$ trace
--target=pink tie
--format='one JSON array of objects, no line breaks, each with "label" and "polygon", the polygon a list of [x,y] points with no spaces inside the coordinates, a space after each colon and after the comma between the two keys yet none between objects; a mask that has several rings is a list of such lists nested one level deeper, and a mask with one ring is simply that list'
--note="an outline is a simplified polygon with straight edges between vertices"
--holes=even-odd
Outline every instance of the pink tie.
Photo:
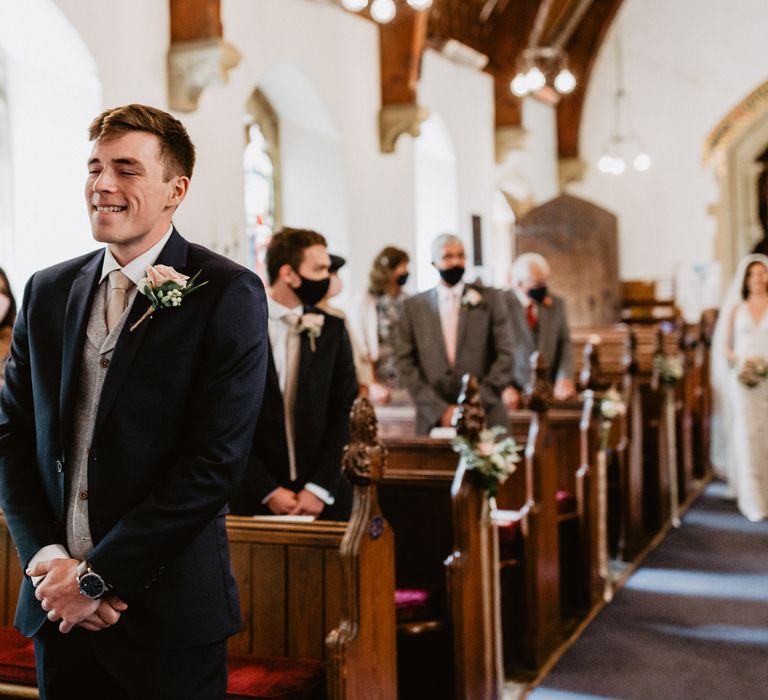
[{"label": "pink tie", "polygon": [[458,298],[454,293],[449,294],[448,311],[443,329],[444,341],[449,365],[454,366],[455,363],[459,313]]}]

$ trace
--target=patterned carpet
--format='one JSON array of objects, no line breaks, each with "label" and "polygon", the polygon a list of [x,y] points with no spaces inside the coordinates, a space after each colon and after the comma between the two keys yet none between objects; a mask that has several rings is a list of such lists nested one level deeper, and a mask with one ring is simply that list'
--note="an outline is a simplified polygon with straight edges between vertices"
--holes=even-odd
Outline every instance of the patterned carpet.
[{"label": "patterned carpet", "polygon": [[526,697],[533,700],[768,700],[768,522],[750,523],[737,512],[734,502],[724,500],[722,484],[713,483],[688,511],[679,530],[673,530],[626,583],[613,602],[602,611],[535,690]]}]

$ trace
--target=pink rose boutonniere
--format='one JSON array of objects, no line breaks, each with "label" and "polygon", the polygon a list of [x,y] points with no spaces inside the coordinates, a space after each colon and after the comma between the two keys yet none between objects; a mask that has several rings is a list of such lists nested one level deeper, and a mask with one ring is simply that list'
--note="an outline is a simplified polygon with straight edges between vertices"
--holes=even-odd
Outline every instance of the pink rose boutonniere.
[{"label": "pink rose boutonniere", "polygon": [[306,332],[309,338],[312,352],[316,352],[316,340],[321,334],[325,319],[324,315],[313,313],[304,313],[301,317],[298,325],[294,331],[298,334]]},{"label": "pink rose boutonniere", "polygon": [[482,302],[483,298],[481,293],[477,290],[473,288],[468,287],[463,295],[461,300],[461,304],[470,308],[478,307]]},{"label": "pink rose boutonniere", "polygon": [[205,285],[208,281],[197,284],[194,282],[200,274],[200,270],[191,278],[178,272],[172,267],[160,265],[146,267],[146,276],[138,282],[137,288],[140,293],[147,297],[150,302],[150,306],[146,311],[129,329],[132,332],[146,319],[154,313],[158,308],[174,308],[180,306],[184,297]]}]

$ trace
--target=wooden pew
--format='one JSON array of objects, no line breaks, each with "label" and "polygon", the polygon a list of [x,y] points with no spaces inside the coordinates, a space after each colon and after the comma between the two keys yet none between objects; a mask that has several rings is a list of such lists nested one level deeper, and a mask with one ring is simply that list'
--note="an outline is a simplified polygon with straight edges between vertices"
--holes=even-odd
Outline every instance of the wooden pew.
[{"label": "wooden pew", "polygon": [[[326,697],[332,700],[355,700],[361,697],[388,700],[397,698],[396,685],[394,595],[394,537],[378,506],[376,485],[382,473],[383,447],[376,439],[374,410],[366,400],[357,400],[352,413],[353,442],[345,449],[343,469],[354,484],[354,502],[350,523],[321,522],[293,523],[229,516],[227,524],[234,571],[240,591],[244,628],[229,644],[230,678],[228,697],[260,697],[243,691],[249,670],[267,669],[276,664],[286,671],[293,668],[306,669],[325,675],[325,692],[321,684],[313,693],[294,697]],[[0,610],[3,625],[10,625],[21,573],[4,521],[0,524],[0,569],[5,573],[0,590]],[[0,697],[38,697],[33,684],[0,684]]]}]

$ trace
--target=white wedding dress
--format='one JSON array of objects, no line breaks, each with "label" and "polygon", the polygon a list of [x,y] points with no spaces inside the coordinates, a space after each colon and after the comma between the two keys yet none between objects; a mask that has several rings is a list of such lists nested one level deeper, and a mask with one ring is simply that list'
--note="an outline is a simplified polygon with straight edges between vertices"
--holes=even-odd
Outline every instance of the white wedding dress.
[{"label": "white wedding dress", "polygon": [[768,427],[765,420],[768,415],[768,378],[764,378],[754,387],[747,387],[737,379],[739,368],[744,359],[752,357],[768,358],[768,311],[757,324],[750,313],[746,303],[740,303],[734,315],[733,336],[733,349],[737,359],[737,367],[731,371],[728,391],[731,408],[730,473],[731,487],[736,496],[739,509],[749,520],[755,521],[768,518]]}]

